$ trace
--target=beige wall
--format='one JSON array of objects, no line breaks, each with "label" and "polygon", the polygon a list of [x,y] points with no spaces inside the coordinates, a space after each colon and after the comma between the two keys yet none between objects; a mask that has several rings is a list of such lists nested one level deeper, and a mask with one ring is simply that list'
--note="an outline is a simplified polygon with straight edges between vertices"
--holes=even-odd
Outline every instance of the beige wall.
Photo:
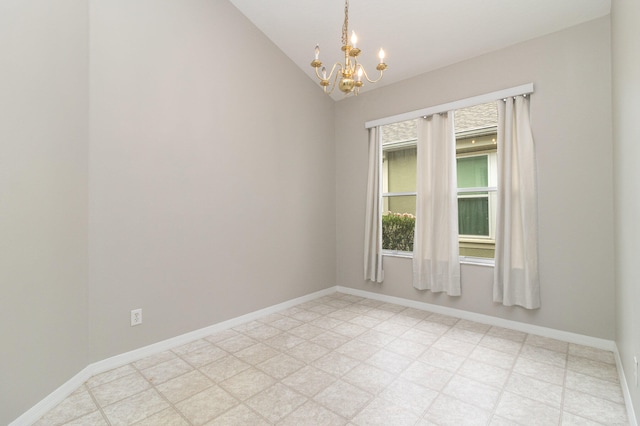
[{"label": "beige wall", "polygon": [[[335,255],[333,102],[238,11],[226,1],[112,0],[91,2],[91,83],[90,206],[90,358],[95,361],[335,285]],[[134,308],[143,308],[143,325],[129,326],[129,311]]]},{"label": "beige wall", "polygon": [[[12,0],[0,2],[0,283],[0,339],[3,343],[0,368],[0,424],[8,424],[91,363],[108,357],[335,285],[335,206],[333,102],[228,2],[203,0],[79,1]],[[129,327],[129,311],[143,307],[143,325]]]},{"label": "beige wall", "polygon": [[612,2],[613,72],[613,124],[614,142],[616,247],[615,245],[616,263],[617,303],[616,340],[637,417],[640,413],[640,393],[634,379],[633,355],[637,355],[640,362],[640,311],[637,306],[640,301],[640,271],[638,267],[638,257],[640,250],[640,170],[637,163],[640,156],[640,146],[638,142],[640,133],[640,123],[638,119],[640,112],[640,29],[638,25],[640,18],[640,3],[632,0],[617,0]]},{"label": "beige wall", "polygon": [[88,53],[87,4],[72,0],[7,0],[0,3],[0,150],[0,424],[7,424],[43,398],[87,365],[87,245]]},{"label": "beige wall", "polygon": [[[336,107],[337,245],[337,277],[339,285],[421,301],[606,339],[614,339],[615,301],[614,280],[611,115],[610,21],[608,17],[488,54],[339,102]],[[457,298],[415,290],[411,283],[411,259],[384,257],[385,281],[381,285],[363,282],[363,224],[367,169],[367,135],[364,122],[519,85],[529,82],[536,84],[531,103],[531,117],[537,152],[539,196],[539,230],[542,309],[531,311],[515,307],[507,308],[492,302],[492,269],[488,267],[462,265],[462,296]],[[420,53],[428,55],[428,42]]]}]

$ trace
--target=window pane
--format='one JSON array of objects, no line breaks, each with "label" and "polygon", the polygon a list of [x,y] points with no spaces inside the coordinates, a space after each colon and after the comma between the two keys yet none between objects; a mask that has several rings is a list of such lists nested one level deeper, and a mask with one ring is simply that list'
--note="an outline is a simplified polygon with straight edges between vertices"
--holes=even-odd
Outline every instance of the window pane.
[{"label": "window pane", "polygon": [[457,159],[457,170],[458,188],[488,187],[488,156],[484,155],[480,156],[464,157]]},{"label": "window pane", "polygon": [[417,150],[415,146],[410,146],[397,149],[384,150],[383,161],[383,180],[384,184],[383,192],[415,192],[416,188],[416,166]]},{"label": "window pane", "polygon": [[489,236],[489,208],[488,197],[461,198],[458,199],[459,231],[459,235]]},{"label": "window pane", "polygon": [[382,248],[386,250],[401,251],[412,251],[415,223],[415,210],[416,196],[395,196],[393,197],[383,197],[384,211],[382,218]]}]

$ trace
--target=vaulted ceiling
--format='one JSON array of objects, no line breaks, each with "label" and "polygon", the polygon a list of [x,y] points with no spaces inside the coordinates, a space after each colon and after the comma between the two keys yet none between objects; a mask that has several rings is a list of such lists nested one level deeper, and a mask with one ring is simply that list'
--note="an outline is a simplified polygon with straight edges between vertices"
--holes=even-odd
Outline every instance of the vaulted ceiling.
[{"label": "vaulted ceiling", "polygon": [[[378,49],[383,47],[387,55],[385,61],[389,66],[382,81],[374,85],[366,84],[361,91],[369,90],[473,57],[598,18],[609,14],[612,0],[349,0],[349,31],[355,30],[358,36],[358,46],[362,51],[360,62],[374,75]],[[310,63],[313,59],[314,46],[319,43],[321,50],[320,59],[328,65],[341,60],[341,34],[344,17],[344,0],[229,0],[308,75],[317,81]],[[343,94],[336,90],[333,96],[336,100],[343,99]]]}]

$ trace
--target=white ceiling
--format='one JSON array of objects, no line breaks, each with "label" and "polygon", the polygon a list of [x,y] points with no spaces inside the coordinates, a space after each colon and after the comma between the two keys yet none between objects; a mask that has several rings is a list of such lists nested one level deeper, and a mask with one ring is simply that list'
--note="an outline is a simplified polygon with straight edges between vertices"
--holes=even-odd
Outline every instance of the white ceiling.
[{"label": "white ceiling", "polygon": [[[371,76],[376,75],[377,53],[381,46],[385,49],[388,68],[381,83],[367,84],[360,90],[365,91],[401,80],[472,57],[550,33],[609,14],[612,0],[355,0],[349,0],[349,33],[354,29],[358,36],[358,46],[362,51],[359,59]],[[229,0],[307,74],[317,82],[311,63],[315,45],[320,44],[320,58],[329,70],[334,62],[344,59],[340,50],[342,25],[344,18],[344,0]],[[336,89],[333,99],[341,99],[345,96]]]}]

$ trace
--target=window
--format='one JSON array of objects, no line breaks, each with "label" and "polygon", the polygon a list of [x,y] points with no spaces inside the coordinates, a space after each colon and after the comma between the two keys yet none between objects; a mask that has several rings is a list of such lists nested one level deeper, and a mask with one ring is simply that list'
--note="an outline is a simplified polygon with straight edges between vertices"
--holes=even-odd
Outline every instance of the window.
[{"label": "window", "polygon": [[[467,257],[494,258],[497,176],[497,137],[496,133],[497,113],[495,103],[488,103],[455,111],[455,121],[457,164],[459,233],[460,255]],[[382,126],[382,228],[383,250],[394,252],[411,252],[413,248],[413,236],[415,224],[416,194],[417,122],[413,120]]]}]

